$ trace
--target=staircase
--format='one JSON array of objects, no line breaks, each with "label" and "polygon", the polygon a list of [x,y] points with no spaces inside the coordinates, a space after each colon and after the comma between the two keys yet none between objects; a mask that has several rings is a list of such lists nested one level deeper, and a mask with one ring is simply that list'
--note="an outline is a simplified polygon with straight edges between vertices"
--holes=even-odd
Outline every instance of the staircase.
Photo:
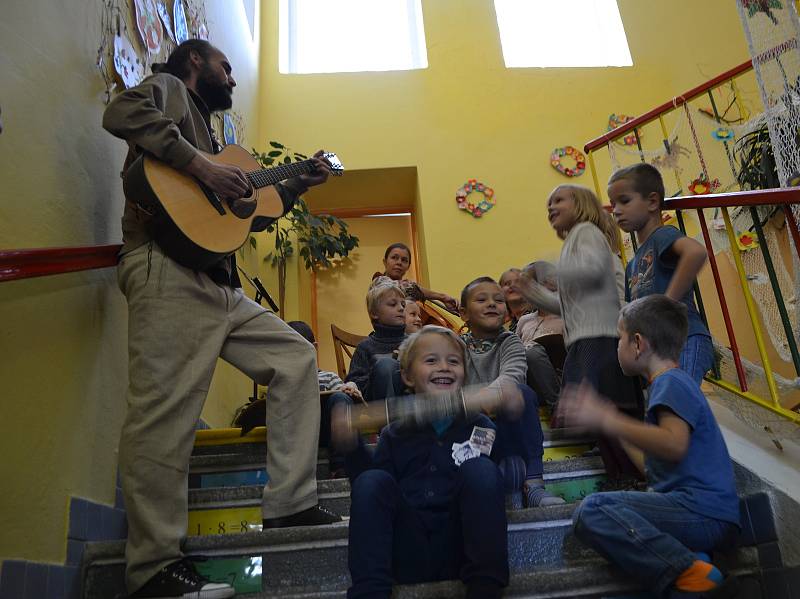
[{"label": "staircase", "polygon": [[[190,465],[189,534],[184,549],[188,555],[198,557],[197,569],[213,579],[230,581],[237,590],[237,597],[344,598],[350,581],[347,566],[347,521],[336,525],[260,531],[261,490],[267,478],[264,468],[266,435],[263,427],[241,438],[238,429],[200,431]],[[598,555],[580,544],[571,535],[571,516],[580,498],[596,490],[605,477],[601,459],[581,456],[592,445],[565,429],[545,430],[545,479],[549,490],[566,498],[567,505],[508,511],[508,539],[511,582],[505,596],[537,598],[587,598],[629,599],[650,597]],[[774,573],[768,599],[780,599],[800,596],[792,593],[788,578],[797,578],[797,572],[783,569],[768,495],[758,492],[742,500],[744,530],[739,546],[714,557],[716,563],[729,572],[760,578],[766,569]],[[122,599],[126,596],[124,586],[124,541],[89,543],[83,557],[83,595],[85,599]],[[321,449],[318,467],[319,502],[338,514],[348,515],[350,484],[346,479],[328,480],[328,463],[325,451]],[[396,587],[394,597],[420,599],[463,596],[464,588],[458,580]]]}]

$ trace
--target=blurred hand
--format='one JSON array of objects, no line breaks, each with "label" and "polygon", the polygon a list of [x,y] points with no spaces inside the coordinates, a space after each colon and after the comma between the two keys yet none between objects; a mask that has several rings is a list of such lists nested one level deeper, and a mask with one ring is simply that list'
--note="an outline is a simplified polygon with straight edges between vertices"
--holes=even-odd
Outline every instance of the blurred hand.
[{"label": "blurred hand", "polygon": [[520,389],[514,384],[503,384],[499,386],[485,387],[477,391],[471,390],[465,391],[465,401],[470,412],[481,412],[493,414],[502,414],[510,420],[518,420],[524,410],[524,400]]},{"label": "blurred hand", "polygon": [[584,381],[581,385],[572,385],[565,387],[558,402],[557,417],[561,419],[566,427],[574,427],[596,432],[604,432],[608,420],[616,415],[617,411],[613,404],[599,395],[592,386]]},{"label": "blurred hand", "polygon": [[330,439],[333,449],[342,454],[346,454],[354,450],[358,445],[358,429],[354,427],[351,418],[351,413],[350,406],[342,401],[334,405],[331,411],[331,430]]}]

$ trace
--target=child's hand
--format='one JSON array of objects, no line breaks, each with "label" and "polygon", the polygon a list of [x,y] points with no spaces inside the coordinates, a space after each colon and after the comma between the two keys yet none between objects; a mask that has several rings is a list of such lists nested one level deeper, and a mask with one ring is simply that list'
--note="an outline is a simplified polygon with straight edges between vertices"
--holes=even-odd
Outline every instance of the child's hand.
[{"label": "child's hand", "polygon": [[355,383],[351,381],[343,384],[338,390],[342,392],[353,398],[363,402],[363,397],[358,387]]},{"label": "child's hand", "polygon": [[458,312],[459,305],[456,299],[444,293],[441,300],[445,307],[452,312]]},{"label": "child's hand", "polygon": [[584,382],[579,386],[572,384],[563,390],[558,403],[557,417],[561,419],[567,427],[582,428],[591,431],[604,432],[607,422],[616,415],[617,411],[613,404],[602,398],[588,383]]},{"label": "child's hand", "polygon": [[533,270],[532,268],[526,267],[521,271],[520,275],[512,285],[512,289],[527,299],[536,295],[536,292],[543,286],[535,280]]}]

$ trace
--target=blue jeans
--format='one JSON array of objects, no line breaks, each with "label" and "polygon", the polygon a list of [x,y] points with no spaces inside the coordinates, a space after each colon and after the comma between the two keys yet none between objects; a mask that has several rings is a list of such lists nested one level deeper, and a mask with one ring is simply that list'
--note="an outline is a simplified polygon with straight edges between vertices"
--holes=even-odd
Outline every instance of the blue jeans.
[{"label": "blue jeans", "polygon": [[348,561],[352,582],[348,598],[389,598],[393,583],[413,583],[458,578],[467,583],[474,578],[492,579],[505,586],[508,582],[509,573],[506,530],[507,526],[501,475],[496,465],[486,458],[474,458],[463,463],[455,474],[457,479],[450,513],[419,512],[406,502],[394,477],[386,471],[375,469],[365,471],[354,480],[351,498]]},{"label": "blue jeans", "polygon": [[734,541],[739,529],[733,524],[704,516],[686,509],[669,494],[650,492],[609,492],[593,494],[584,499],[573,515],[573,530],[578,538],[624,570],[629,575],[661,596],[666,595],[676,578],[694,563],[696,551],[708,552]]},{"label": "blue jeans", "polygon": [[497,433],[491,456],[494,461],[498,463],[503,459],[510,456],[520,456],[525,464],[528,478],[540,478],[543,474],[543,434],[538,412],[538,401],[536,395],[531,388],[526,385],[518,385],[524,400],[524,410],[522,416],[516,420],[511,420],[501,415],[495,416],[494,421],[497,429]]},{"label": "blue jeans", "polygon": [[686,372],[699,384],[703,381],[704,375],[712,368],[714,359],[713,343],[709,336],[702,334],[688,335],[686,343],[680,355],[680,368]]},{"label": "blue jeans", "polygon": [[392,358],[384,357],[378,359],[375,363],[370,372],[368,383],[367,395],[365,397],[366,401],[384,400],[390,397],[396,397],[402,394],[404,387],[401,379],[399,362]]}]

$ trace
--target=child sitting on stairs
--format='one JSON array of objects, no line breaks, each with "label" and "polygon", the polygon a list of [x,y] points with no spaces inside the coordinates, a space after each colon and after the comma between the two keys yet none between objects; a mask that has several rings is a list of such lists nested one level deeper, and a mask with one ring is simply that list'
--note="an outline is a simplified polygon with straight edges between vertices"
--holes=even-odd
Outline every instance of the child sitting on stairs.
[{"label": "child sitting on stairs", "polygon": [[539,416],[537,395],[526,385],[527,365],[525,349],[518,337],[503,327],[507,312],[504,293],[499,284],[489,277],[480,277],[465,285],[461,295],[460,314],[470,331],[461,336],[467,346],[466,377],[467,384],[487,384],[491,387],[509,384],[518,386],[525,402],[524,412],[519,420],[512,420],[496,414],[494,421],[498,430],[498,438],[491,457],[499,463],[504,474],[511,507],[544,507],[566,503],[563,499],[546,491],[543,478],[543,435]]},{"label": "child sitting on stairs", "polygon": [[[394,422],[382,430],[374,455],[370,459],[362,442],[351,454],[364,454],[359,459],[368,469],[352,475],[351,512],[349,528],[349,565],[352,581],[347,597],[390,598],[393,583],[413,583],[460,578],[466,585],[468,599],[489,599],[500,597],[509,577],[503,479],[499,469],[489,457],[495,435],[495,426],[485,415],[479,414],[465,418],[442,417],[425,426]],[[460,393],[465,375],[466,348],[457,335],[445,327],[427,326],[405,340],[400,349],[401,376],[404,384],[418,394],[444,395]],[[343,429],[335,412],[332,435],[335,444],[343,451],[356,442],[347,437],[353,431],[348,423],[346,435],[338,433]]]},{"label": "child sitting on stairs", "polygon": [[734,483],[732,463],[718,425],[705,397],[691,376],[679,368],[680,354],[687,338],[687,306],[662,295],[649,295],[622,308],[618,326],[619,335],[618,360],[625,374],[647,377],[650,382],[650,395],[644,423],[617,410],[611,402],[602,400],[594,389],[586,383],[565,390],[559,403],[559,409],[566,423],[619,439],[635,464],[647,474],[650,492],[597,492],[583,500],[573,517],[575,535],[661,597],[739,597],[735,578],[725,581],[706,553],[733,544],[739,530],[739,504]]}]

